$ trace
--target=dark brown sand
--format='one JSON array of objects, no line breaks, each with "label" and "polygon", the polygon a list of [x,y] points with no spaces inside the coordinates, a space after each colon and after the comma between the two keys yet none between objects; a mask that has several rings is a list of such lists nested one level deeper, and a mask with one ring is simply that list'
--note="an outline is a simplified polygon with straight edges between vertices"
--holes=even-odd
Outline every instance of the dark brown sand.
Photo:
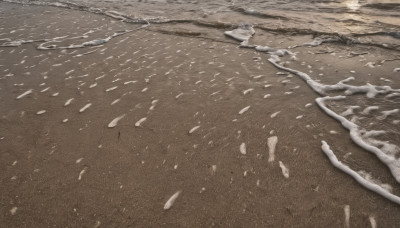
[{"label": "dark brown sand", "polygon": [[[150,26],[115,38],[101,46],[78,49],[36,50],[40,42],[0,48],[0,227],[345,227],[344,207],[350,205],[350,227],[370,227],[370,217],[374,217],[379,227],[398,227],[400,223],[400,207],[384,198],[364,188],[347,175],[334,168],[321,150],[321,140],[326,140],[343,163],[350,163],[355,170],[367,169],[377,175],[383,183],[391,184],[398,196],[400,190],[387,169],[372,155],[356,147],[351,141],[346,130],[318,108],[314,101],[317,96],[300,78],[276,74],[278,70],[266,61],[267,56],[250,49],[240,49],[234,41],[220,35],[216,40],[161,33],[158,26]],[[25,6],[1,3],[1,38],[25,39],[39,39],[63,36],[80,36],[89,30],[101,27],[86,38],[67,40],[56,44],[60,46],[106,37],[117,31],[140,27],[90,13],[47,7]],[[392,88],[400,88],[399,74],[392,72],[398,61],[388,61],[378,68],[367,68],[359,62],[361,56],[349,57],[351,52],[368,52],[367,62],[395,58],[394,54],[388,50],[371,47],[356,46],[352,47],[331,44],[313,48],[297,48],[299,61],[291,63],[293,68],[306,72],[327,83],[335,83],[351,75],[350,70],[355,70],[358,76],[356,82],[382,83],[381,77],[392,80]],[[288,46],[310,40],[307,36],[288,39],[281,35],[264,33],[271,45]],[[275,161],[269,163],[267,141],[270,136],[278,136]],[[176,191],[182,191],[170,209],[164,210],[164,204]],[[282,176],[279,160],[289,169],[289,179]],[[114,128],[107,127],[112,120],[125,114]],[[246,155],[241,154],[239,147],[244,142],[246,146]],[[333,49],[335,54],[311,54]],[[31,89],[32,93],[18,99],[19,95]],[[139,127],[134,126],[141,118],[147,118]],[[173,26],[164,26],[164,30],[177,31]],[[63,107],[69,98],[74,98],[70,105]],[[240,115],[239,111],[248,106],[248,111]],[[80,111],[86,104],[92,105],[84,111]],[[192,133],[188,131],[197,126],[201,126]],[[348,152],[353,152],[350,157],[343,156]],[[271,114],[281,111],[272,119]],[[115,90],[105,91],[116,86]]]}]

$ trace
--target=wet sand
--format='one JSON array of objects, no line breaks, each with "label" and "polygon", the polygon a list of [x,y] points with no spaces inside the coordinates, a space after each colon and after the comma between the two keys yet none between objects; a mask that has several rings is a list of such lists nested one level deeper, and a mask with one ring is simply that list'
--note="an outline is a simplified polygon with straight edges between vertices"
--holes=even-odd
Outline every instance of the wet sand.
[{"label": "wet sand", "polygon": [[[321,110],[314,102],[318,95],[299,78],[276,68],[267,61],[267,55],[248,48],[238,48],[238,42],[223,35],[224,29],[210,30],[204,38],[183,32],[206,28],[155,25],[144,28],[91,13],[44,6],[25,6],[0,2],[2,37],[27,40],[37,40],[64,36],[75,37],[87,33],[87,38],[61,39],[49,43],[61,47],[110,36],[116,32],[132,30],[101,45],[72,49],[38,50],[40,41],[13,47],[0,47],[0,170],[1,182],[0,219],[2,227],[286,227],[346,227],[345,211],[350,210],[349,223],[351,227],[370,227],[372,217],[379,227],[397,227],[400,222],[398,205],[364,188],[348,175],[333,167],[321,149],[321,139],[328,142],[340,160],[357,170],[369,170],[382,182],[390,184],[395,195],[400,195],[400,189],[387,168],[371,154],[359,148],[351,141],[348,131]],[[356,74],[355,84],[369,83],[400,88],[399,72],[394,71],[400,61],[382,61],[397,58],[398,52],[371,46],[328,43],[322,46],[294,48],[298,61],[287,60],[290,67],[308,73],[318,80],[332,84]],[[258,31],[262,35],[251,41],[275,46],[287,47],[311,41],[312,35],[296,36]],[[351,104],[370,106],[372,101],[360,95],[341,103],[332,101],[329,106],[340,114]],[[277,136],[275,160],[270,159],[268,139]],[[170,209],[164,210],[166,202],[177,191],[181,191]],[[394,98],[387,109],[398,107],[398,98]],[[398,143],[398,133],[387,139]],[[394,114],[387,121],[394,121],[400,115]],[[364,66],[368,62],[375,62],[374,68]],[[377,98],[373,103],[387,104]],[[281,167],[288,169],[288,177]],[[399,129],[394,124],[387,128]]]}]

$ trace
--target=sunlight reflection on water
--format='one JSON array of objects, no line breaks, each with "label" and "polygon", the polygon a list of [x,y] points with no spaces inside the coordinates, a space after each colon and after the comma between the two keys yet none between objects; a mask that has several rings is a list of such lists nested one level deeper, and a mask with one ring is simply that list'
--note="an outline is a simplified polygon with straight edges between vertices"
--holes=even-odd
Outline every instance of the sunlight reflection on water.
[{"label": "sunlight reflection on water", "polygon": [[347,0],[344,2],[347,7],[352,10],[357,10],[362,6],[359,4],[359,0]]}]

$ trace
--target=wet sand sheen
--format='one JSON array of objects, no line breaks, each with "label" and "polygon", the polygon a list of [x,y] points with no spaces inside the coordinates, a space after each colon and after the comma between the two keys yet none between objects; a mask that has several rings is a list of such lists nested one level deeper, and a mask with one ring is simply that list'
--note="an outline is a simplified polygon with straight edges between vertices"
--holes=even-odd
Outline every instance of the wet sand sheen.
[{"label": "wet sand sheen", "polygon": [[[250,48],[238,49],[239,43],[225,43],[196,38],[158,33],[150,30],[134,30],[142,26],[123,23],[90,13],[46,7],[23,7],[1,2],[3,8],[1,25],[3,36],[19,40],[89,35],[85,38],[63,39],[59,47],[88,42],[123,31],[134,31],[115,37],[107,42],[77,49],[53,50],[37,50],[38,43],[28,43],[15,47],[1,47],[1,68],[0,113],[2,117],[0,132],[2,192],[1,220],[10,227],[33,226],[80,226],[84,227],[113,226],[216,226],[294,226],[309,227],[366,226],[375,223],[385,228],[397,225],[398,206],[378,195],[364,189],[349,177],[333,167],[321,150],[321,140],[327,141],[339,159],[350,166],[367,170],[384,183],[390,185],[393,193],[399,195],[400,190],[387,168],[371,155],[351,143],[347,131],[313,104],[318,96],[301,78],[276,68],[266,60],[271,56]],[[351,47],[333,44],[311,48],[300,46],[295,49],[297,61],[283,55],[281,64],[308,74],[323,84],[333,84],[355,75],[354,85],[363,85],[367,80],[374,85],[389,85],[393,88],[400,88],[395,69],[396,61],[378,62],[393,57],[392,51],[372,47]],[[358,123],[366,127],[374,119],[375,124],[383,123],[389,132],[400,115],[389,105],[398,104],[398,98],[378,97],[374,100],[355,96],[344,101],[329,101],[328,107],[351,118],[367,116]],[[378,139],[396,141],[397,134]],[[298,45],[310,41],[299,38],[293,37]],[[375,62],[376,68],[365,66],[366,62]],[[219,40],[233,41],[224,37],[221,29]],[[379,120],[368,115],[378,112]],[[354,57],[351,53],[369,53]]]}]

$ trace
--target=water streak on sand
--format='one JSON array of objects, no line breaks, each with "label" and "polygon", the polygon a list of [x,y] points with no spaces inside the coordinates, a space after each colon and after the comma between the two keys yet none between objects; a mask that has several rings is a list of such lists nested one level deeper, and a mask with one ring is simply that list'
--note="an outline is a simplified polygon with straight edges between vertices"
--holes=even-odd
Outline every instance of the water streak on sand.
[{"label": "water streak on sand", "polygon": [[164,210],[169,210],[173,205],[178,197],[181,193],[183,191],[177,191],[176,193],[171,196],[165,204],[164,206]]},{"label": "water streak on sand", "polygon": [[84,112],[84,111],[90,107],[91,107],[92,103],[89,103],[87,104],[79,110],[80,113]]},{"label": "water streak on sand", "polygon": [[113,127],[117,126],[118,122],[123,118],[124,118],[126,114],[124,114],[122,115],[118,117],[117,117],[111,121],[108,125],[109,128],[115,128]]},{"label": "water streak on sand", "polygon": [[142,118],[135,123],[135,127],[140,127],[142,123],[146,121],[147,119],[147,117],[143,117],[145,118]]},{"label": "water streak on sand", "polygon": [[267,143],[269,151],[269,155],[268,162],[273,162],[275,159],[275,151],[278,140],[278,137],[277,136],[273,136],[268,138]]},{"label": "water streak on sand", "polygon": [[31,89],[29,90],[28,90],[17,97],[16,99],[20,99],[26,96],[27,95],[31,94],[33,90]]}]

